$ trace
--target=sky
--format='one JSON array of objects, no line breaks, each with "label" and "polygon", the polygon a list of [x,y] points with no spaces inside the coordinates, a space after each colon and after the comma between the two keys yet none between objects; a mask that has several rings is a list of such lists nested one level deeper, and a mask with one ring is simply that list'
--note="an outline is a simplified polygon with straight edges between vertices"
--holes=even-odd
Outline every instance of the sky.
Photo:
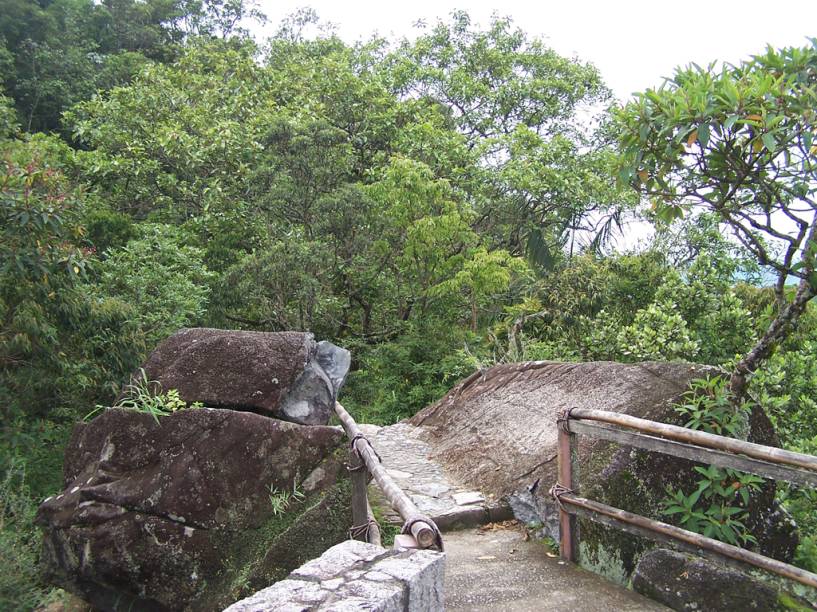
[{"label": "sky", "polygon": [[350,43],[375,33],[392,38],[410,37],[416,32],[412,25],[420,19],[432,25],[438,18],[445,19],[455,9],[467,10],[475,22],[487,26],[493,13],[513,18],[514,23],[530,34],[542,38],[557,52],[594,63],[619,99],[626,100],[634,92],[657,86],[678,66],[694,62],[704,65],[716,60],[735,63],[763,50],[767,44],[777,47],[807,45],[809,36],[817,36],[817,0],[707,0],[686,0],[682,2],[627,0],[594,1],[589,0],[527,1],[505,0],[501,2],[430,0],[411,0],[406,2],[317,0],[259,0],[260,8],[271,19],[264,32],[272,33],[280,19],[305,5],[315,9],[322,20],[335,23],[339,36]]}]

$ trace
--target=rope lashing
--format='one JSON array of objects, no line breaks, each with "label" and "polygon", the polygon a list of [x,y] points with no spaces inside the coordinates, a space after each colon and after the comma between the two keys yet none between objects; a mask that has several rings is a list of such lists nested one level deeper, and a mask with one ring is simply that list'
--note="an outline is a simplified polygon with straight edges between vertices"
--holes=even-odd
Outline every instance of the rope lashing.
[{"label": "rope lashing", "polygon": [[572,494],[575,492],[573,490],[566,487],[557,482],[550,488],[549,493],[556,502],[560,510],[564,512],[569,512],[564,506],[561,500],[561,496],[565,494]]},{"label": "rope lashing", "polygon": [[361,460],[363,463],[363,459],[360,456],[358,451],[355,445],[358,440],[364,440],[369,447],[372,451],[380,463],[382,463],[382,459],[379,454],[371,443],[366,436],[361,433],[356,433],[352,438],[350,443],[351,449]]},{"label": "rope lashing", "polygon": [[401,530],[401,534],[413,535],[411,529],[413,525],[419,522],[427,524],[434,532],[434,546],[438,551],[443,552],[443,545],[442,534],[434,521],[425,515],[412,515],[404,523]]},{"label": "rope lashing", "polygon": [[567,408],[561,412],[557,418],[557,425],[563,432],[567,433],[571,433],[569,429],[569,421],[571,417],[570,414],[573,408]]},{"label": "rope lashing", "polygon": [[363,537],[366,542],[369,542],[369,533],[373,525],[377,527],[377,522],[370,517],[365,524],[350,527],[348,532],[349,534],[349,538],[356,540]]}]

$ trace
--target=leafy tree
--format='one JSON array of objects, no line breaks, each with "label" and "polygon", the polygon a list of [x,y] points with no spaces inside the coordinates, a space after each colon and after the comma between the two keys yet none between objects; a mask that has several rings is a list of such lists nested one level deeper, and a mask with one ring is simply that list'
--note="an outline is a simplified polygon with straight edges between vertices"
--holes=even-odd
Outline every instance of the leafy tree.
[{"label": "leafy tree", "polygon": [[[677,70],[675,76],[659,88],[639,95],[616,114],[625,156],[620,178],[631,182],[650,198],[658,217],[669,221],[691,208],[713,212],[745,248],[777,275],[775,290],[778,312],[756,344],[734,366],[730,383],[731,389],[738,397],[746,391],[747,379],[772,353],[776,344],[785,338],[817,291],[815,260],[817,253],[817,182],[813,128],[817,72],[817,43],[805,48],[772,49],[736,66],[727,65],[718,70],[693,66]],[[790,278],[799,283],[792,294],[786,288]]]},{"label": "leafy tree", "polygon": [[0,94],[0,141],[6,140],[10,138],[16,133],[19,128],[16,121],[16,118],[11,99],[4,95]]},{"label": "leafy tree", "polygon": [[38,418],[69,419],[90,402],[112,396],[121,377],[135,366],[144,349],[143,340],[131,322],[132,312],[125,304],[108,296],[91,299],[86,275],[94,263],[93,254],[83,246],[84,229],[80,222],[84,201],[81,192],[66,179],[52,150],[61,148],[47,138],[35,138],[27,142],[11,141],[0,145],[4,164],[0,178],[0,263],[0,408],[3,418],[2,443],[25,447],[28,443],[22,433]]},{"label": "leafy tree", "polygon": [[467,12],[455,12],[449,23],[439,22],[412,42],[405,41],[399,50],[387,57],[383,68],[386,80],[398,95],[435,104],[464,137],[465,149],[475,162],[452,176],[452,181],[470,195],[476,213],[475,228],[494,237],[497,245],[517,255],[524,253],[547,268],[553,266],[565,244],[581,230],[588,230],[594,247],[608,237],[629,198],[615,187],[612,152],[605,146],[605,133],[596,126],[588,129],[585,120],[609,100],[609,93],[594,67],[560,55],[513,26],[509,19],[494,18],[486,30],[475,29]]},{"label": "leafy tree", "polygon": [[100,2],[89,0],[58,0],[38,3],[31,0],[1,0],[0,12],[4,17],[0,27],[0,63],[5,87],[14,99],[26,131],[51,131],[60,129],[61,113],[77,102],[89,99],[96,91],[127,83],[150,61],[165,63],[176,60],[183,44],[191,37],[245,38],[249,35],[243,26],[250,21],[261,21],[265,18],[253,2],[242,0],[107,0]]},{"label": "leafy tree", "polygon": [[138,227],[139,236],[131,240],[122,248],[109,250],[106,259],[97,265],[98,279],[94,289],[101,298],[110,297],[132,304],[136,315],[134,319],[141,329],[149,346],[153,346],[180,328],[194,326],[204,318],[209,294],[208,282],[213,275],[203,266],[203,253],[201,249],[185,244],[185,238],[175,227],[152,224],[143,224]]},{"label": "leafy tree", "polygon": [[140,220],[152,215],[157,219],[179,223],[198,215],[227,212],[241,205],[253,157],[260,148],[259,89],[263,76],[254,61],[252,46],[234,48],[226,43],[201,43],[194,44],[173,66],[149,65],[131,86],[116,88],[104,97],[97,97],[78,105],[66,115],[76,139],[91,150],[82,153],[79,160],[85,176],[93,182],[112,208]]}]

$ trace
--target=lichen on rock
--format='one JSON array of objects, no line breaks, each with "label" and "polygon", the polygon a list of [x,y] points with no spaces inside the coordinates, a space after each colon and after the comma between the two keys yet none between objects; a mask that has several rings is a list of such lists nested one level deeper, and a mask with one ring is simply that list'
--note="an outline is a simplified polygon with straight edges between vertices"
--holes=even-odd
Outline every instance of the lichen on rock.
[{"label": "lichen on rock", "polygon": [[[248,412],[202,408],[177,412],[156,422],[149,415],[121,409],[110,409],[91,422],[77,425],[65,454],[65,491],[40,505],[37,520],[45,529],[43,562],[48,580],[79,595],[101,610],[216,610],[286,574],[346,537],[351,519],[343,432],[336,428],[298,425]],[[293,487],[305,493],[292,498],[283,511],[276,512],[270,501],[270,491],[293,491]],[[303,482],[312,475],[308,492]]]}]

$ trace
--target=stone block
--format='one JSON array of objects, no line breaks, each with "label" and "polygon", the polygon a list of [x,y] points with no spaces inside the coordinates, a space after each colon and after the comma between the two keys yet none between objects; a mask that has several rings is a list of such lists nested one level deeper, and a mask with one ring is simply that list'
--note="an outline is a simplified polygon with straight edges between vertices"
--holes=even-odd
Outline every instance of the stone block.
[{"label": "stone block", "polygon": [[301,579],[319,581],[326,581],[334,579],[346,572],[354,569],[386,552],[383,548],[355,540],[348,540],[330,548],[318,558],[311,560],[292,572],[291,577]]},{"label": "stone block", "polygon": [[320,558],[312,560],[293,572],[288,578],[230,606],[224,612],[290,612],[308,610],[339,612],[365,611],[374,612],[433,612],[443,609],[444,553],[424,550],[386,549],[361,542],[349,540],[327,550]]}]

